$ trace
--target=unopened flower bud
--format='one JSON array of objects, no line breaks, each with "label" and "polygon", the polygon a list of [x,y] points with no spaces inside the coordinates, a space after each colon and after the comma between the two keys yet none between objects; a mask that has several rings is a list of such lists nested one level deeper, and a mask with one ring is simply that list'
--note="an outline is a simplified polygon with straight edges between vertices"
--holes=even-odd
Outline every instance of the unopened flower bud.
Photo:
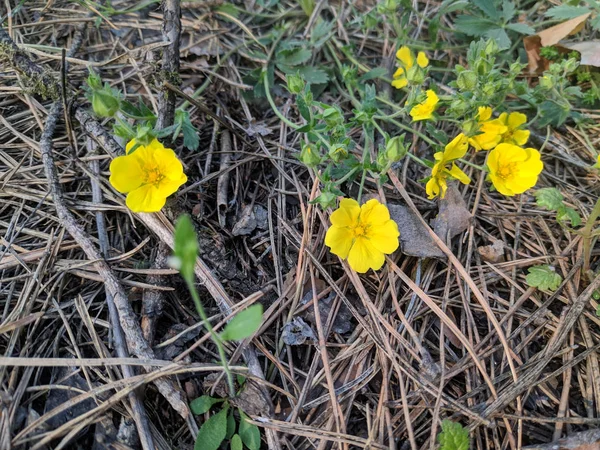
[{"label": "unopened flower bud", "polygon": [[388,161],[392,163],[398,161],[404,157],[407,153],[407,149],[404,143],[405,135],[396,136],[388,140],[386,147],[385,153]]},{"label": "unopened flower bud", "polygon": [[319,154],[318,150],[315,145],[311,144],[303,144],[301,152],[299,156],[299,160],[309,167],[314,167],[318,165],[321,161],[321,157]]},{"label": "unopened flower bud", "polygon": [[335,144],[330,148],[329,152],[329,156],[334,162],[338,163],[347,158],[348,154],[348,152],[346,146],[342,144]]},{"label": "unopened flower bud", "polygon": [[335,206],[337,196],[333,193],[329,191],[323,191],[319,196],[314,199],[311,203],[318,204],[324,209]]},{"label": "unopened flower bud", "polygon": [[324,110],[322,114],[323,119],[328,126],[332,128],[343,123],[344,119],[340,111],[335,108],[331,107]]},{"label": "unopened flower bud", "polygon": [[304,90],[305,84],[304,80],[298,75],[288,75],[287,78],[287,83],[288,89],[291,93],[295,94],[299,94]]},{"label": "unopened flower bud", "polygon": [[92,95],[92,104],[93,110],[96,115],[100,117],[113,117],[119,109],[120,105],[120,100],[108,89],[104,88],[102,89],[93,91],[91,95]]},{"label": "unopened flower bud", "polygon": [[477,85],[477,75],[473,71],[469,70],[465,70],[458,75],[457,81],[457,85],[461,90],[466,91],[470,91],[474,90]]}]

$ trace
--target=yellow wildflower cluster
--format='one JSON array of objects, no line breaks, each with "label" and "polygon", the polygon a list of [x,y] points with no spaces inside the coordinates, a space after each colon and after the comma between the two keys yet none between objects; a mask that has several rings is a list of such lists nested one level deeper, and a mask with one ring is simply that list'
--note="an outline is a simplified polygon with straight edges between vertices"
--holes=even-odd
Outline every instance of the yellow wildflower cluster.
[{"label": "yellow wildflower cluster", "polygon": [[[496,120],[492,116],[492,107],[479,107],[477,116],[476,129],[468,139],[462,133],[446,146],[445,150],[434,155],[436,162],[432,170],[431,176],[426,186],[426,191],[430,199],[440,196],[444,198],[447,187],[447,178],[456,179],[465,184],[470,182],[470,178],[451,161],[461,158],[466,154],[469,143],[476,151],[485,150],[490,150],[487,160],[487,165],[489,172],[489,179],[497,190],[503,195],[510,196],[522,193],[535,185],[543,167],[539,151],[532,148],[523,148],[529,138],[530,132],[522,128],[527,120],[526,115],[518,112],[502,113]],[[451,168],[447,167],[452,162]]]},{"label": "yellow wildflower cluster", "polygon": [[418,52],[416,59],[411,50],[407,46],[403,46],[397,51],[396,55],[399,66],[393,76],[392,86],[398,89],[402,89],[408,85],[409,81],[413,81],[416,79],[423,78],[418,76],[419,68],[423,69],[427,67],[429,63],[429,60],[424,52]]},{"label": "yellow wildflower cluster", "polygon": [[138,145],[134,148],[138,142],[134,139],[126,145],[126,155],[115,158],[110,165],[110,183],[117,191],[127,194],[126,205],[134,212],[157,212],[165,205],[167,197],[176,192],[187,180],[182,164],[172,150],[164,147],[156,138],[148,145]]}]

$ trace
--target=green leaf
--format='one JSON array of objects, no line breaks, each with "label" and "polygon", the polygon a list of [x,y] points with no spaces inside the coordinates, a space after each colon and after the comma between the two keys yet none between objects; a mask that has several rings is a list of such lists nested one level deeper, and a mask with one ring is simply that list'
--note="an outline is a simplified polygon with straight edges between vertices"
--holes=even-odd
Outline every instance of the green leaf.
[{"label": "green leaf", "polygon": [[226,436],[227,426],[227,418],[228,408],[226,405],[220,412],[212,416],[204,423],[200,429],[195,442],[194,450],[217,450]]},{"label": "green leaf", "polygon": [[458,15],[455,21],[455,26],[456,30],[467,35],[476,37],[485,35],[491,28],[498,28],[497,24],[489,20],[482,18],[474,16],[468,15]]},{"label": "green leaf", "polygon": [[305,66],[298,69],[298,73],[310,84],[323,84],[329,82],[329,77],[324,70],[317,67],[309,66]]},{"label": "green leaf", "polygon": [[501,28],[494,28],[489,30],[483,35],[488,38],[495,39],[497,43],[500,50],[504,50],[509,48],[511,44],[511,41],[507,34],[505,30]]},{"label": "green leaf", "polygon": [[199,142],[198,132],[191,122],[189,112],[182,110],[176,110],[175,122],[180,128],[183,134],[184,142],[185,147],[191,150],[196,150],[199,146]]},{"label": "green leaf", "polygon": [[532,266],[528,270],[528,274],[526,277],[527,284],[531,287],[535,287],[541,290],[545,290],[552,291],[556,290],[562,281],[562,277],[555,272],[554,268],[548,265]]},{"label": "green leaf", "polygon": [[556,127],[561,126],[567,119],[571,111],[569,107],[550,100],[546,100],[538,106],[540,114],[540,117],[537,126],[542,127],[549,125]]},{"label": "green leaf", "polygon": [[263,307],[259,302],[245,309],[237,314],[226,326],[221,335],[222,340],[242,340],[252,335],[259,327],[262,322]]},{"label": "green leaf", "polygon": [[223,402],[225,400],[218,398],[214,398],[207,395],[202,396],[197,398],[193,400],[190,404],[190,408],[193,414],[198,415],[204,414],[209,411],[212,406],[217,403]]},{"label": "green leaf", "polygon": [[556,218],[559,223],[563,223],[570,222],[573,227],[577,227],[577,226],[581,225],[582,220],[578,212],[574,209],[565,205],[561,205],[558,209]]},{"label": "green leaf", "polygon": [[453,422],[449,420],[444,420],[442,423],[442,431],[438,434],[437,438],[440,445],[440,450],[469,450],[469,434],[467,429],[463,428],[461,424]]},{"label": "green leaf", "polygon": [[494,4],[494,1],[490,0],[472,0],[472,3],[476,6],[491,20],[496,21],[500,18],[500,13]]},{"label": "green leaf", "polygon": [[244,444],[248,449],[253,450],[260,450],[261,443],[260,432],[259,428],[255,425],[251,424],[246,421],[249,417],[239,408],[240,417],[239,434]]},{"label": "green leaf", "polygon": [[194,276],[194,269],[198,253],[198,246],[197,237],[189,215],[183,215],[178,220],[175,229],[174,238],[175,242],[174,247],[175,260],[176,262],[175,266],[186,280],[193,282]]},{"label": "green leaf", "polygon": [[387,69],[382,67],[377,67],[367,72],[361,76],[359,78],[359,82],[365,82],[374,79],[386,76],[387,74]]},{"label": "green leaf", "polygon": [[304,97],[300,95],[296,98],[296,102],[298,107],[298,109],[302,117],[310,124],[312,119],[312,117],[311,110]]},{"label": "green leaf", "polygon": [[551,17],[558,20],[562,20],[571,19],[582,15],[591,11],[588,8],[576,6],[564,5],[560,5],[549,9],[545,14],[546,16]]},{"label": "green leaf", "polygon": [[540,207],[545,208],[551,211],[557,211],[563,204],[564,197],[557,188],[543,188],[535,191],[534,195],[536,198],[536,204]]},{"label": "green leaf", "polygon": [[518,33],[527,35],[531,35],[535,34],[535,30],[530,26],[524,23],[511,23],[506,25],[506,28],[510,30],[514,31]]},{"label": "green leaf", "polygon": [[236,434],[232,436],[230,443],[230,449],[233,450],[243,450],[243,445],[241,437],[237,434]]},{"label": "green leaf", "polygon": [[515,2],[510,0],[504,0],[502,4],[502,18],[507,22],[511,20],[515,15],[516,13],[516,9]]},{"label": "green leaf", "polygon": [[227,418],[227,426],[226,439],[231,439],[232,437],[236,432],[237,424],[235,418],[233,414],[233,409],[229,414]]},{"label": "green leaf", "polygon": [[276,61],[281,64],[291,66],[295,66],[300,65],[307,62],[312,56],[312,52],[305,48],[295,48],[293,49],[288,49],[280,50],[277,55]]}]

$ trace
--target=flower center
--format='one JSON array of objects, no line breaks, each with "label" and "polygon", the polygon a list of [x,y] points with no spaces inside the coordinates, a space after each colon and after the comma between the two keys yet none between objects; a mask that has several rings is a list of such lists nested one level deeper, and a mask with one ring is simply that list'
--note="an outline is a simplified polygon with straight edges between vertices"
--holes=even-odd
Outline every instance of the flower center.
[{"label": "flower center", "polygon": [[156,184],[160,182],[164,177],[162,173],[159,171],[158,167],[149,167],[145,172],[145,184]]},{"label": "flower center", "polygon": [[354,227],[353,230],[352,229],[355,238],[361,237],[365,237],[366,236],[368,227],[359,223],[359,224]]},{"label": "flower center", "polygon": [[497,176],[500,178],[505,180],[506,179],[514,175],[515,170],[516,166],[516,163],[511,163],[500,166],[498,169],[497,174]]}]

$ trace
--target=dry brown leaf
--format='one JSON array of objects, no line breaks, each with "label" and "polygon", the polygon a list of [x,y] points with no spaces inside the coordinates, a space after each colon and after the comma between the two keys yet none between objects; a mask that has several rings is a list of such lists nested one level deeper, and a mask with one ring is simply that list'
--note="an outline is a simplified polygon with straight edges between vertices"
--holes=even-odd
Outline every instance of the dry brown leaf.
[{"label": "dry brown leaf", "polygon": [[455,185],[450,185],[444,198],[439,201],[439,212],[436,218],[431,222],[434,232],[443,240],[448,242],[454,237],[465,231],[469,226],[472,216],[466,206],[466,202],[460,192]]},{"label": "dry brown leaf", "polygon": [[556,44],[563,39],[568,36],[579,32],[591,13],[587,13],[546,29],[532,36],[527,36],[523,39],[524,45],[528,58],[529,71],[532,73],[536,72],[540,72],[548,68],[549,62],[539,54],[542,47],[551,46]]},{"label": "dry brown leaf", "polygon": [[523,449],[534,450],[600,450],[600,429],[594,429],[586,431],[572,434],[567,437],[551,443],[542,445],[536,445],[525,447]]},{"label": "dry brown leaf", "polygon": [[399,204],[388,204],[391,218],[397,223],[400,234],[401,245],[401,250],[403,254],[425,258],[445,258],[445,254],[441,251],[426,229],[412,211],[406,206]]},{"label": "dry brown leaf", "polygon": [[492,263],[496,263],[504,261],[504,242],[498,239],[492,238],[493,242],[489,245],[483,246],[478,247],[478,251],[483,261]]},{"label": "dry brown leaf", "polygon": [[569,50],[573,50],[579,52],[581,55],[580,65],[586,65],[600,67],[600,40],[592,40],[594,41],[572,42],[561,42],[559,45]]}]

